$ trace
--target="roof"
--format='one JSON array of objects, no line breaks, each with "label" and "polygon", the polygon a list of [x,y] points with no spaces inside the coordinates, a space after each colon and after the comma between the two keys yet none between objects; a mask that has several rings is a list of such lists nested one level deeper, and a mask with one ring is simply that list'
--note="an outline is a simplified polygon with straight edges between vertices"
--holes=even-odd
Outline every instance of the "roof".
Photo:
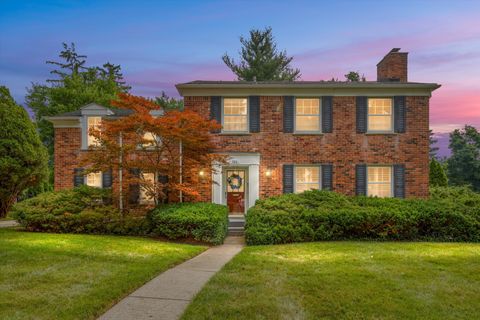
[{"label": "roof", "polygon": [[254,94],[277,95],[282,93],[317,94],[348,95],[370,94],[381,91],[386,93],[412,95],[430,95],[432,91],[440,87],[440,85],[435,83],[405,82],[395,82],[363,81],[359,82],[339,81],[238,81],[222,81],[197,80],[189,82],[177,84],[176,87],[181,96],[209,95],[222,94],[249,93]]},{"label": "roof", "polygon": [[[126,116],[132,113],[134,111],[130,110],[114,108],[107,108],[113,112],[113,116],[117,116],[121,117],[122,116]],[[79,109],[71,112],[67,112],[56,115],[53,117],[78,117],[82,116],[82,109]]]}]

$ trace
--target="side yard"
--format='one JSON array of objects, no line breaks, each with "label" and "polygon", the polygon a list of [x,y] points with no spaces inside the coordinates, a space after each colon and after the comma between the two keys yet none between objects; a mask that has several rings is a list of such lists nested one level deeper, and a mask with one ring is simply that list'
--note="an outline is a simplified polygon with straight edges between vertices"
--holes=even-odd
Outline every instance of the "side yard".
[{"label": "side yard", "polygon": [[182,319],[475,319],[480,313],[480,244],[463,243],[377,242],[321,242],[317,243],[247,247],[218,273],[197,296],[184,314]]},{"label": "side yard", "polygon": [[9,229],[0,229],[0,319],[94,319],[130,292],[166,269],[202,252],[206,247],[161,242],[149,239],[127,237],[36,233],[21,232]]}]

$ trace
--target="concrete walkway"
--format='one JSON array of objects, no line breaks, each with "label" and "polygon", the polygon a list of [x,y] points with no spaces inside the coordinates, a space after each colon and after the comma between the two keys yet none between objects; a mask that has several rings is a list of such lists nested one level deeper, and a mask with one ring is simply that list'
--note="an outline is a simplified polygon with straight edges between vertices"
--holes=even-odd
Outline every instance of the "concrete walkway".
[{"label": "concrete walkway", "polygon": [[20,225],[14,220],[6,220],[4,221],[0,221],[0,228],[15,227]]},{"label": "concrete walkway", "polygon": [[223,245],[211,248],[197,256],[175,267],[164,272],[129,295],[104,314],[100,319],[130,320],[133,319],[139,320],[146,319],[179,319],[182,314],[188,305],[210,278],[238,253],[242,250],[244,243],[244,237],[227,237]]}]

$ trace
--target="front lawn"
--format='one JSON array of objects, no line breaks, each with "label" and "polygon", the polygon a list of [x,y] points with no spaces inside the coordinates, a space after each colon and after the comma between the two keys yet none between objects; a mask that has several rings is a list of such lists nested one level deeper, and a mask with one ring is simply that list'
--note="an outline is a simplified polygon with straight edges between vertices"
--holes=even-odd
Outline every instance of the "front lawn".
[{"label": "front lawn", "polygon": [[480,313],[480,244],[459,243],[379,242],[321,242],[317,243],[247,247],[219,272],[196,297],[185,313],[182,319],[475,319]]},{"label": "front lawn", "polygon": [[206,247],[161,242],[148,239],[128,237],[52,234],[31,233],[5,229],[0,229],[0,319],[93,319],[100,315],[116,302],[161,272],[203,251]]}]

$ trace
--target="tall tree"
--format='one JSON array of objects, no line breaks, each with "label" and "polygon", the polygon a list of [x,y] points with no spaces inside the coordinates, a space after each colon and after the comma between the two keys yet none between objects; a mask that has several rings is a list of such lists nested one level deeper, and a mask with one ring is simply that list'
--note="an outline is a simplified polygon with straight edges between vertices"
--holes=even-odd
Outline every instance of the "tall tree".
[{"label": "tall tree", "polygon": [[429,153],[430,159],[434,159],[437,158],[437,153],[439,149],[436,145],[438,141],[435,137],[435,133],[434,135],[433,130],[430,129],[429,132]]},{"label": "tall tree", "polygon": [[300,77],[300,70],[289,67],[294,57],[288,57],[286,51],[278,51],[272,32],[272,28],[268,27],[264,30],[253,29],[249,31],[250,37],[247,39],[241,36],[240,40],[242,47],[240,51],[240,63],[237,64],[232,57],[225,53],[222,58],[224,62],[237,76],[238,80],[255,81],[263,81],[274,80],[293,81]]},{"label": "tall tree", "polygon": [[122,92],[127,92],[131,88],[126,85],[122,75],[120,66],[109,63],[105,63],[102,67],[95,66],[91,67],[86,67],[86,60],[87,56],[78,54],[73,43],[69,46],[64,43],[63,48],[59,55],[60,61],[47,61],[47,63],[56,67],[50,73],[56,77],[48,80],[46,84],[42,84],[34,83],[28,90],[26,101],[27,106],[34,111],[39,130],[41,140],[47,147],[51,156],[53,155],[53,128],[50,122],[43,119],[43,117],[56,115],[62,113],[76,110],[89,103],[94,102],[108,107],[111,100],[115,98],[117,93]]},{"label": "tall tree", "polygon": [[448,179],[444,169],[441,163],[440,163],[434,158],[432,158],[430,162],[430,166],[429,175],[430,186],[441,186],[443,187],[448,185]]},{"label": "tall tree", "polygon": [[459,185],[470,184],[476,191],[480,191],[480,133],[475,127],[467,125],[462,129],[455,129],[450,135],[449,147],[452,153],[451,157],[447,160],[448,175],[449,181],[455,185]]},{"label": "tall tree", "polygon": [[24,108],[16,104],[11,96],[9,91],[6,87],[0,86],[0,217],[4,217],[15,202],[20,193],[27,188],[35,186],[45,180],[48,174],[47,162],[48,158],[47,152],[40,140],[35,126],[30,119]]},{"label": "tall tree", "polygon": [[179,111],[183,110],[184,106],[184,104],[183,100],[170,97],[163,91],[162,90],[161,96],[155,98],[155,102],[160,106],[166,111],[175,110],[179,110]]},{"label": "tall tree", "polygon": [[[160,109],[158,104],[151,100],[126,94],[119,94],[119,99],[111,102],[114,107],[134,111],[128,116],[120,119],[104,120],[99,129],[91,132],[97,139],[98,145],[85,155],[83,162],[88,169],[84,172],[106,171],[111,170],[116,173],[121,171],[124,175],[121,194],[119,188],[114,188],[114,195],[125,204],[128,191],[130,185],[139,185],[157,202],[161,202],[166,196],[165,190],[172,192],[181,192],[188,197],[198,198],[202,180],[210,181],[213,163],[224,163],[224,156],[214,153],[214,145],[210,138],[210,131],[220,128],[218,124],[213,121],[206,120],[198,114],[189,110],[182,111],[174,110],[168,110],[161,116],[154,114]],[[167,178],[163,180],[150,181],[141,175],[129,174],[137,170]],[[198,174],[200,170],[204,171],[203,178]],[[121,136],[122,144],[118,143]],[[181,153],[179,147],[182,144]]]}]

